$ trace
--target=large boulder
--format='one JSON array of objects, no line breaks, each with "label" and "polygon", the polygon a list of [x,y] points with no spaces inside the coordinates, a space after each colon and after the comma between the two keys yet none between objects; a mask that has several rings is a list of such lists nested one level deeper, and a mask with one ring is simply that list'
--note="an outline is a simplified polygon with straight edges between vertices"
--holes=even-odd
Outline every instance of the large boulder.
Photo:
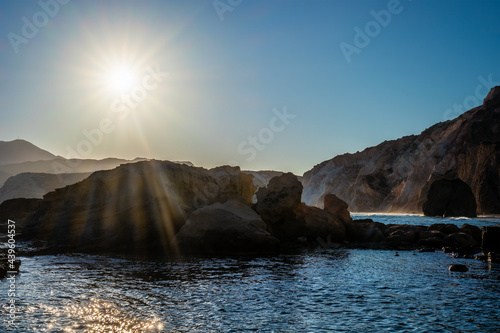
[{"label": "large boulder", "polygon": [[295,210],[295,214],[299,220],[303,221],[303,228],[304,236],[311,240],[317,240],[319,236],[323,240],[330,240],[339,243],[345,240],[346,236],[346,231],[344,222],[336,215],[328,211],[323,210],[319,208],[307,206],[302,202]]},{"label": "large boulder", "polygon": [[453,246],[457,247],[458,248],[479,248],[480,243],[477,241],[470,235],[466,233],[462,232],[458,232],[447,236],[444,240]]},{"label": "large boulder", "polygon": [[244,254],[274,252],[278,249],[279,241],[268,232],[266,224],[255,211],[238,200],[232,200],[225,203],[216,203],[199,209],[193,212],[177,235],[178,245],[183,253],[216,254]]},{"label": "large boulder", "polygon": [[324,210],[333,214],[339,218],[343,223],[352,222],[352,219],[348,210],[348,206],[346,202],[339,198],[334,194],[327,194],[324,198]]},{"label": "large boulder", "polygon": [[419,235],[423,230],[421,226],[407,225],[390,225],[386,227],[385,233],[387,236],[387,242],[391,245],[395,247],[415,247],[415,245],[419,239]]},{"label": "large boulder", "polygon": [[481,242],[482,238],[482,235],[481,230],[479,227],[472,225],[466,223],[461,226],[460,230],[472,236],[477,242]]},{"label": "large boulder", "polygon": [[434,230],[439,231],[446,235],[452,234],[460,231],[460,228],[454,224],[436,223],[437,224],[433,224],[428,227],[428,230],[432,231]]},{"label": "large boulder", "polygon": [[482,239],[481,248],[482,252],[486,255],[490,253],[497,254],[495,255],[500,255],[500,225],[495,226],[482,226]]},{"label": "large boulder", "polygon": [[208,170],[166,161],[155,160],[122,165],[116,169],[96,172],[81,182],[48,193],[43,199],[33,203],[34,210],[21,224],[26,226],[21,231],[20,239],[46,241],[49,248],[56,252],[76,251],[83,252],[112,252],[140,254],[167,255],[175,254],[177,249],[175,236],[192,212],[204,206],[237,198],[249,205],[256,188],[252,181],[252,176],[241,173],[239,168],[226,166]]},{"label": "large boulder", "polygon": [[477,216],[476,211],[477,207],[475,198],[470,187],[466,183],[459,179],[455,179],[451,180],[447,179],[441,179],[432,183],[427,194],[427,200],[423,205],[423,213],[427,216],[446,216],[444,217],[456,216],[475,217]]},{"label": "large boulder", "polygon": [[348,240],[353,242],[362,243],[375,243],[380,242],[385,240],[385,231],[386,227],[383,223],[375,222],[370,219],[364,219],[360,220],[352,220],[354,221],[346,224],[346,235]]},{"label": "large boulder", "polygon": [[257,202],[255,205],[255,210],[270,227],[273,234],[280,239],[285,240],[295,240],[302,233],[301,226],[294,212],[301,202],[302,188],[302,184],[293,173],[286,173],[282,175],[271,179],[266,187],[261,187],[257,192]]}]

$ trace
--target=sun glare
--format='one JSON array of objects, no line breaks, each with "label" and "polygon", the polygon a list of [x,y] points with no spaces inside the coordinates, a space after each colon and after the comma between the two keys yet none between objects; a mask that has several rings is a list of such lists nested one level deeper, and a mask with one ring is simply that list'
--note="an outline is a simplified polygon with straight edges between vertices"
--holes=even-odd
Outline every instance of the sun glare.
[{"label": "sun glare", "polygon": [[125,66],[117,66],[109,71],[107,79],[108,79],[108,86],[112,91],[120,93],[130,91],[137,82],[136,75],[132,69]]}]

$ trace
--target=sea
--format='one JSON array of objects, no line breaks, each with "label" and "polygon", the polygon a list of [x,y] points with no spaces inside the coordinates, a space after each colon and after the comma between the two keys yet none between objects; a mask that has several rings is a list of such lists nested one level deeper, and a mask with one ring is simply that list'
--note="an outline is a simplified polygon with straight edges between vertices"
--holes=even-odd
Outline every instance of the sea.
[{"label": "sea", "polygon": [[[443,252],[394,251],[355,249],[323,249],[319,248],[271,256],[245,257],[189,257],[173,259],[147,259],[81,254],[53,255],[21,257],[22,263],[20,274],[0,281],[0,332],[500,332],[500,264],[471,259],[455,258]],[[461,218],[433,218],[413,215],[352,214],[354,219],[369,218],[384,223],[428,225],[438,223],[470,224],[480,226],[500,224],[499,217]],[[466,272],[449,272],[450,264],[464,264],[470,269]]]}]

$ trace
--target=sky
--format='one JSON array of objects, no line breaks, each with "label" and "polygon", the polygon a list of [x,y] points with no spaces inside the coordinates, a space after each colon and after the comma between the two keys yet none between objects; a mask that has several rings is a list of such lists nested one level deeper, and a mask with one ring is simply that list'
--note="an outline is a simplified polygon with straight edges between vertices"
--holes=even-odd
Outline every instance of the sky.
[{"label": "sky", "polygon": [[373,1],[347,0],[171,0],[154,1],[101,0],[0,1],[0,140],[24,139],[55,154],[69,158],[141,157],[191,162],[198,166],[238,165],[247,170],[281,170],[301,174],[321,162],[340,154],[357,152],[384,141],[418,133],[436,123],[454,118],[466,110],[481,104],[489,89],[500,84],[500,1],[398,0]]}]

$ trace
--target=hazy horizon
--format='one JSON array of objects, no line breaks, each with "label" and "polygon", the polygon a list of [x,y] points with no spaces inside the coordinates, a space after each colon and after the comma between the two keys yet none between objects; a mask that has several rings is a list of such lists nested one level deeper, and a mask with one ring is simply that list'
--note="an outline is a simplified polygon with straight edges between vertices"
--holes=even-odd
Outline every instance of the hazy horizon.
[{"label": "hazy horizon", "polygon": [[1,141],[24,139],[47,151],[64,157],[100,159],[110,157],[130,159],[137,157],[190,162],[207,168],[234,163],[246,170],[282,170],[301,175],[318,163],[344,153],[354,153],[387,140],[418,133],[438,122],[450,119],[480,104],[490,89],[500,83],[498,64],[500,53],[500,1],[327,1],[182,1],[112,1],[43,0],[3,2],[0,6],[0,104],[3,108],[0,118]]}]

